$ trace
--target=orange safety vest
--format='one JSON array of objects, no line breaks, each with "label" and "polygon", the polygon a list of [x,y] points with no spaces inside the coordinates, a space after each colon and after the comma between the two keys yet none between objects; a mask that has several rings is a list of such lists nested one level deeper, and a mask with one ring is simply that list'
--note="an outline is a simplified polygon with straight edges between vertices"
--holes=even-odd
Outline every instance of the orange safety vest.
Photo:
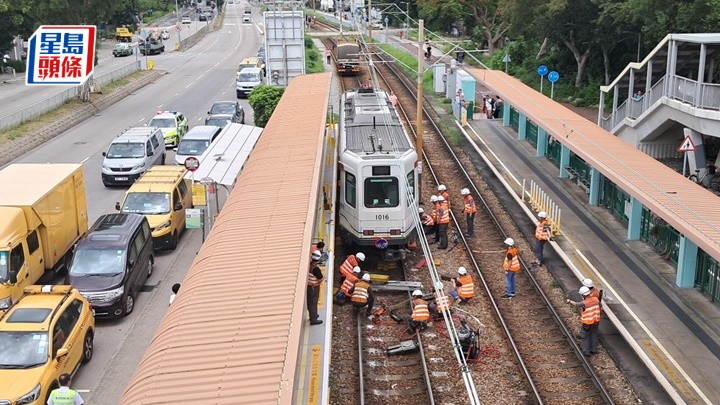
[{"label": "orange safety vest", "polygon": [[600,310],[600,306],[598,298],[590,296],[587,296],[583,301],[584,308],[581,309],[581,323],[585,325],[590,325],[594,324],[599,323],[601,319]]},{"label": "orange safety vest", "polygon": [[450,220],[449,210],[448,210],[446,206],[441,205],[437,210],[436,213],[436,217],[439,224],[449,224]]},{"label": "orange safety vest", "polygon": [[432,210],[431,215],[434,221],[434,223],[438,223],[438,214],[437,212],[440,207],[440,203],[436,202],[437,203],[433,203],[433,207]]},{"label": "orange safety vest", "polygon": [[358,281],[355,285],[354,290],[351,297],[351,302],[356,303],[363,304],[367,304],[369,296],[369,290],[370,284],[364,281]]},{"label": "orange safety vest", "polygon": [[474,283],[470,275],[466,274],[466,275],[462,276],[457,279],[461,284],[460,288],[458,290],[458,294],[461,298],[465,299],[469,299],[474,297]]},{"label": "orange safety vest", "polygon": [[355,284],[355,283],[360,279],[353,274],[355,273],[351,273],[351,274],[347,276],[340,287],[340,291],[344,293],[347,297],[351,296],[350,292],[349,292]]},{"label": "orange safety vest", "polygon": [[355,256],[356,255],[349,255],[346,260],[342,263],[339,269],[340,274],[346,277],[353,274],[353,267],[358,266],[358,262]]},{"label": "orange safety vest", "polygon": [[551,236],[549,228],[549,224],[547,220],[543,219],[538,223],[536,227],[535,234],[536,239],[545,241],[549,240]]},{"label": "orange safety vest", "polygon": [[412,319],[415,321],[420,321],[424,322],[430,319],[430,315],[428,305],[426,301],[421,298],[416,298],[412,300],[413,306]]},{"label": "orange safety vest", "polygon": [[422,213],[421,216],[421,220],[423,225],[428,226],[433,226],[434,224],[434,219],[429,215],[425,213]]},{"label": "orange safety vest", "polygon": [[474,202],[474,200],[470,195],[466,195],[465,198],[465,204],[464,213],[469,215],[477,213],[477,208]]},{"label": "orange safety vest", "polygon": [[449,195],[447,192],[448,191],[443,191],[437,193],[438,196],[442,196],[444,199],[445,200],[444,203],[446,203],[449,209],[450,206]]},{"label": "orange safety vest", "polygon": [[322,280],[317,278],[312,272],[309,272],[308,274],[307,285],[310,286],[320,286],[322,282]]},{"label": "orange safety vest", "polygon": [[435,293],[436,310],[439,313],[450,309],[450,301],[447,295]]},{"label": "orange safety vest", "polygon": [[[518,249],[513,246],[508,246],[504,261],[502,266],[505,271],[510,271],[514,272],[519,271],[521,267],[520,264],[518,254]],[[510,254],[512,257],[509,261],[506,254]]]}]

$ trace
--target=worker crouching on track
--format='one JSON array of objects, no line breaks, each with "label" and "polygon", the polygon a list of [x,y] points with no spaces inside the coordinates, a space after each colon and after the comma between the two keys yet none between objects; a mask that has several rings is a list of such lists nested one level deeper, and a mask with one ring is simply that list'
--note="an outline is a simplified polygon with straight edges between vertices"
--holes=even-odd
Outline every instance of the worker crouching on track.
[{"label": "worker crouching on track", "polygon": [[468,273],[466,267],[458,267],[458,277],[451,279],[456,288],[450,291],[451,294],[457,303],[466,302],[474,297],[474,283],[472,277]]},{"label": "worker crouching on track", "polygon": [[354,287],[355,283],[359,281],[361,276],[361,269],[359,266],[355,266],[352,273],[345,276],[341,276],[340,282],[341,284],[339,289],[335,297],[334,303],[343,304],[352,297],[352,288]]},{"label": "worker crouching on track", "polygon": [[371,276],[368,272],[362,275],[362,279],[356,282],[352,289],[350,290],[351,294],[351,303],[359,310],[361,308],[366,307],[366,315],[371,321],[373,318],[372,311],[374,304],[374,294],[371,285]]},{"label": "worker crouching on track", "polygon": [[436,240],[438,240],[438,249],[447,249],[448,245],[448,228],[450,220],[449,208],[443,196],[437,196],[437,203],[435,213],[435,217],[438,224]]},{"label": "worker crouching on track", "polygon": [[308,272],[307,287],[307,307],[311,325],[315,325],[322,324],[323,320],[319,320],[318,308],[317,307],[320,293],[320,289],[323,279],[323,275],[321,270],[317,265]]},{"label": "worker crouching on track", "polygon": [[463,212],[466,216],[467,230],[464,235],[468,237],[473,236],[475,214],[477,213],[477,208],[468,188],[463,188],[461,191],[461,195],[464,196],[464,207]]},{"label": "worker crouching on track", "polygon": [[515,296],[516,289],[515,278],[516,273],[521,269],[519,258],[519,253],[517,247],[514,246],[514,240],[511,238],[507,238],[504,242],[507,248],[502,267],[505,271],[506,291],[502,298],[509,299]]},{"label": "worker crouching on track", "polygon": [[425,235],[432,234],[435,230],[435,222],[431,215],[429,215],[425,212],[423,208],[419,208],[420,220],[423,226],[423,231]]},{"label": "worker crouching on track", "polygon": [[583,355],[588,356],[597,352],[598,336],[598,329],[601,317],[600,306],[600,302],[598,298],[591,295],[591,291],[588,287],[584,286],[580,288],[579,293],[582,297],[582,301],[576,302],[569,299],[566,302],[576,307],[580,312],[580,318],[582,326],[580,333],[582,340],[582,349]]},{"label": "worker crouching on track", "polygon": [[423,330],[427,328],[427,323],[430,318],[430,313],[428,303],[423,298],[423,294],[421,290],[415,290],[412,294],[412,304],[413,310],[411,315],[405,317],[409,327],[409,334],[415,334],[418,329]]},{"label": "worker crouching on track", "polygon": [[349,255],[339,268],[339,272],[341,276],[346,276],[352,274],[354,267],[359,266],[359,262],[363,262],[365,259],[365,255],[361,252],[359,252],[355,255]]}]

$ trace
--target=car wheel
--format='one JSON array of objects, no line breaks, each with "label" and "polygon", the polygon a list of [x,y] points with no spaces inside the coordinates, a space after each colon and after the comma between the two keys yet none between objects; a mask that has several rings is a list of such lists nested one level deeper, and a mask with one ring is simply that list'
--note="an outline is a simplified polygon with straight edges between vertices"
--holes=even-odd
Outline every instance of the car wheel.
[{"label": "car wheel", "polygon": [[134,307],[134,298],[131,293],[128,293],[126,297],[124,305],[124,309],[125,315],[129,315],[133,311]]},{"label": "car wheel", "polygon": [[236,92],[236,95],[239,100],[241,98],[241,94],[240,92]]},{"label": "car wheel", "polygon": [[164,165],[166,160],[166,153],[164,153],[162,154],[161,165]]},{"label": "car wheel", "polygon": [[89,362],[93,358],[94,347],[93,336],[92,332],[88,331],[85,336],[84,340],[83,351],[82,363],[85,364]]},{"label": "car wheel", "polygon": [[149,256],[148,265],[148,272],[147,276],[149,279],[152,275],[153,271],[153,267],[154,261],[152,256]]},{"label": "car wheel", "polygon": [[178,240],[177,232],[173,232],[172,237],[171,235],[170,250],[175,250],[177,246]]}]

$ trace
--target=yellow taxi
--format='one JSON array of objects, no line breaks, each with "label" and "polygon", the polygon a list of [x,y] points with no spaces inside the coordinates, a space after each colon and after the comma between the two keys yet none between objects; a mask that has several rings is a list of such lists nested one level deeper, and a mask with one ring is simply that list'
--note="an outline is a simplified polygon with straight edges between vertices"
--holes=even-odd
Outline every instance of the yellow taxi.
[{"label": "yellow taxi", "polygon": [[81,364],[90,361],[93,355],[93,342],[95,322],[91,306],[85,298],[75,289],[68,285],[27,286],[23,295],[13,306],[0,317],[0,404],[17,405],[36,405],[45,404],[52,390],[59,387],[58,377],[66,372],[73,376]]}]

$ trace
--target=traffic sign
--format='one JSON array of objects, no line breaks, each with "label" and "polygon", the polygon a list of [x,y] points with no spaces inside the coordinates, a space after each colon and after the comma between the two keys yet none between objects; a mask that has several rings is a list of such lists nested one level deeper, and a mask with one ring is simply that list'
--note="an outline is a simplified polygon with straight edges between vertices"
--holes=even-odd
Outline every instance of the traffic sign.
[{"label": "traffic sign", "polygon": [[505,54],[502,61],[503,63],[507,63],[511,62],[511,58],[509,54]]},{"label": "traffic sign", "polygon": [[547,66],[543,65],[540,65],[537,70],[537,72],[540,76],[544,76],[548,73],[548,69]]},{"label": "traffic sign", "polygon": [[682,142],[676,151],[681,152],[694,152],[695,150],[695,146],[690,136],[685,136],[684,140]]},{"label": "traffic sign", "polygon": [[193,172],[197,170],[199,168],[200,164],[199,160],[196,158],[191,156],[191,157],[186,158],[184,164],[185,167],[188,171]]},{"label": "traffic sign", "polygon": [[552,83],[554,83],[558,81],[559,80],[559,76],[558,72],[554,71],[550,71],[548,75],[548,80]]}]

